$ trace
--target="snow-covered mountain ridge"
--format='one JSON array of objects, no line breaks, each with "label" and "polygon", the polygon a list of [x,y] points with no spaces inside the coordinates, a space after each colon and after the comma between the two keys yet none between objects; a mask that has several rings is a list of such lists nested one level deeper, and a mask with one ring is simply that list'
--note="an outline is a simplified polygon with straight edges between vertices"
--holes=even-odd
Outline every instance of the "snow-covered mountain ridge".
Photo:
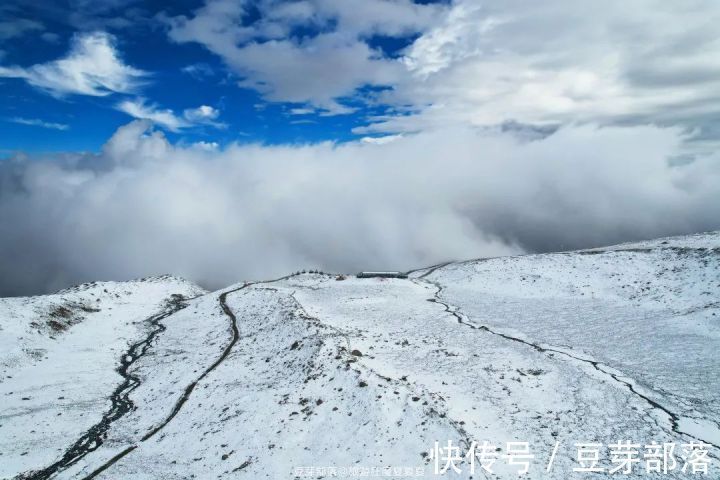
[{"label": "snow-covered mountain ridge", "polygon": [[[140,281],[87,284],[49,296],[0,299],[0,478],[351,478],[357,476],[393,478],[516,478],[524,460],[528,462],[525,478],[558,479],[612,476],[617,463],[608,446],[624,440],[640,446],[628,476],[639,478],[702,478],[691,444],[706,445],[708,478],[720,477],[720,233],[716,232],[580,251],[456,262],[411,272],[408,279],[368,279],[322,274],[299,274],[264,282],[243,283],[210,293],[183,280],[165,276]],[[435,475],[435,461],[445,468],[448,440],[463,454],[486,441],[494,447],[481,468],[478,458],[471,474],[470,456],[457,461],[442,475]],[[675,465],[666,471],[648,471],[647,444],[673,444]],[[595,473],[580,472],[577,443],[600,443]],[[527,442],[529,458],[515,455],[508,442]]]}]

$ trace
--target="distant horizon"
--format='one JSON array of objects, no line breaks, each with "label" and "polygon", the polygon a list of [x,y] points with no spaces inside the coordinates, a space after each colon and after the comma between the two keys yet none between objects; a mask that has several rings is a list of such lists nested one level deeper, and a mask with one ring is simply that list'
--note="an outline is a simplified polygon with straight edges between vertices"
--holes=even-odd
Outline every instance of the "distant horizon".
[{"label": "distant horizon", "polygon": [[[240,278],[225,285],[216,287],[200,283],[180,274],[165,272],[130,278],[112,278],[88,280],[70,284],[52,291],[12,295],[0,295],[0,298],[41,296],[51,294],[58,294],[65,290],[69,290],[79,286],[110,282],[128,282],[141,281],[149,279],[161,279],[165,277],[177,278],[191,283],[209,292],[225,289],[233,285],[249,282],[268,282],[274,280],[270,278]],[[705,231],[642,239],[639,239],[607,245],[601,245],[569,250],[559,250],[543,252],[531,252],[496,256],[446,260],[420,267],[416,266],[406,270],[393,270],[408,274],[431,269],[436,267],[454,264],[460,264],[505,257],[519,257],[531,255],[549,255],[599,249],[656,240],[658,241],[668,239],[706,235],[720,232],[720,231]],[[290,276],[303,273],[309,274],[317,270],[317,273],[334,276],[341,275],[355,275],[361,271],[323,271],[314,267],[306,267],[294,269],[279,277]],[[364,269],[368,272],[385,271],[385,270]]]},{"label": "distant horizon", "polygon": [[193,0],[177,2],[63,0],[59,2],[11,0],[0,6],[0,247],[0,295],[47,292],[82,280],[141,277],[156,272],[172,271],[205,285],[223,285],[235,278],[263,278],[305,267],[348,272],[373,264],[399,269],[444,260],[567,250],[720,229],[720,32],[720,3],[703,0],[688,6],[648,0],[629,6],[619,1],[588,5],[565,0],[539,2],[452,0]]}]

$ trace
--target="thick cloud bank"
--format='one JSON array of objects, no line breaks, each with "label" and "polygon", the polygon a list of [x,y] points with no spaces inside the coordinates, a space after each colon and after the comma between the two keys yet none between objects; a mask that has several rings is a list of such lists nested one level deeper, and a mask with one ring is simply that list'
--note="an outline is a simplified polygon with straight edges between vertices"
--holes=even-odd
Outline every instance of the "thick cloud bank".
[{"label": "thick cloud bank", "polygon": [[87,280],[122,279],[167,272],[181,275],[213,288],[244,279],[265,278],[303,268],[351,272],[365,268],[411,268],[443,260],[586,247],[634,239],[720,228],[720,160],[718,156],[678,161],[683,138],[678,130],[652,127],[598,128],[587,126],[564,128],[541,140],[525,141],[512,134],[455,129],[394,138],[389,142],[285,146],[234,145],[219,151],[209,144],[187,146],[173,145],[145,122],[136,121],[119,129],[99,154],[71,154],[49,158],[27,158],[21,155],[0,162],[0,295],[39,293]]}]

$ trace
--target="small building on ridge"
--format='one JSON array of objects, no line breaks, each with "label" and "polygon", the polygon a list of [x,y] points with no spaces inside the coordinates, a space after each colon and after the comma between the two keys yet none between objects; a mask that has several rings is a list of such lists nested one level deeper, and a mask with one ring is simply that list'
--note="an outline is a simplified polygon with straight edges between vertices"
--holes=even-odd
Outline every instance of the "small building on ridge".
[{"label": "small building on ridge", "polygon": [[407,274],[402,272],[392,271],[364,271],[357,274],[357,278],[408,278]]}]

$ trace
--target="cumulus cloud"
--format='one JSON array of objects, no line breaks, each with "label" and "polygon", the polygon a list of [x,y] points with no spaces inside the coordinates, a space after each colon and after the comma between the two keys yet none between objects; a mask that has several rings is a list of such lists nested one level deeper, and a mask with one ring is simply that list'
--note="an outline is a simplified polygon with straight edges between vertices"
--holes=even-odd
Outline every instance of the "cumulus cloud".
[{"label": "cumulus cloud", "polygon": [[[568,0],[551,0],[530,3],[520,0],[458,0],[425,5],[407,0],[298,0],[264,0],[252,3],[227,0],[209,0],[191,15],[166,18],[169,38],[177,43],[198,43],[220,57],[241,79],[240,85],[260,91],[267,101],[300,103],[303,107],[326,109],[326,115],[356,112],[358,104],[390,106],[389,113],[368,119],[369,124],[359,128],[358,133],[401,133],[454,125],[490,126],[509,121],[540,126],[585,122],[608,125],[659,123],[713,131],[720,103],[720,39],[716,26],[720,21],[720,3],[702,0],[688,4],[658,0],[640,0],[631,4],[614,0],[590,5]],[[391,57],[374,46],[373,36],[397,37],[411,44]],[[361,86],[389,87],[377,95],[360,95]]]},{"label": "cumulus cloud", "polygon": [[[399,62],[385,57],[382,51],[370,47],[365,38],[374,35],[396,36],[411,35],[428,27],[442,7],[434,5],[420,5],[408,0],[356,0],[341,2],[321,0],[307,0],[292,2],[269,0],[259,2],[254,6],[261,18],[248,22],[249,9],[245,3],[226,0],[210,0],[190,17],[180,16],[166,19],[169,26],[169,38],[178,43],[197,42],[218,56],[241,78],[240,85],[257,90],[271,101],[306,103],[323,110],[325,114],[343,114],[355,111],[337,99],[353,95],[358,88],[367,85],[393,85],[406,70]],[[301,34],[295,34],[296,29],[301,29]],[[308,36],[310,30],[317,32]]]},{"label": "cumulus cloud", "polygon": [[347,0],[340,2],[329,0],[303,0],[299,1],[267,0],[261,3],[260,9],[264,17],[261,32],[276,32],[289,31],[292,27],[312,25],[324,29],[332,25],[337,32],[349,37],[366,37],[377,35],[396,37],[415,34],[432,25],[437,17],[446,7],[439,4],[422,4],[407,0]]},{"label": "cumulus cloud", "polygon": [[641,0],[630,4],[614,1],[590,4],[561,0],[526,2],[518,0],[458,0],[405,51],[403,62],[410,72],[383,100],[389,103],[416,107],[411,115],[394,115],[377,118],[367,131],[386,132],[415,131],[429,126],[454,124],[493,125],[509,120],[530,124],[589,122],[605,124],[639,124],[651,122],[689,126],[706,125],[710,116],[717,116],[720,103],[720,36],[715,26],[720,22],[720,3],[702,0],[689,4],[670,3],[657,0]]},{"label": "cumulus cloud", "polygon": [[202,105],[196,108],[190,109],[186,109],[184,112],[184,117],[188,120],[192,122],[199,122],[197,123],[212,121],[218,118],[220,111],[210,106]]},{"label": "cumulus cloud", "polygon": [[134,91],[141,83],[146,73],[123,63],[115,47],[115,40],[112,35],[102,32],[77,34],[72,40],[70,50],[66,56],[57,60],[28,67],[13,66],[7,67],[0,66],[0,77],[20,78],[32,85],[56,95],[79,94],[78,95],[105,96],[117,92],[125,93]]},{"label": "cumulus cloud", "polygon": [[411,0],[347,0],[343,2],[339,2],[332,0],[314,0],[309,2],[316,8],[317,14],[326,21],[336,21],[338,25],[338,30],[347,34],[354,34],[360,36],[383,35],[397,37],[414,34],[423,31],[434,23],[438,15],[442,13],[446,7],[440,4],[424,4],[416,3]]},{"label": "cumulus cloud", "polygon": [[142,98],[130,100],[125,100],[117,104],[116,108],[121,111],[135,118],[149,120],[155,124],[173,132],[177,132],[183,129],[201,125],[207,125],[219,128],[225,128],[225,124],[215,121],[221,112],[213,107],[205,105],[199,107],[184,110],[182,116],[176,115],[172,109],[163,109],[154,104],[148,104],[146,100]]},{"label": "cumulus cloud", "polygon": [[173,145],[146,121],[135,121],[119,129],[99,154],[68,154],[50,158],[13,157],[0,164],[0,294],[37,293],[85,280],[122,279],[165,272],[183,275],[212,288],[240,280],[270,277],[306,267],[351,272],[366,268],[406,269],[444,260],[601,245],[631,239],[720,228],[720,158],[717,154],[682,163],[668,161],[678,153],[683,136],[678,130],[651,126],[599,128],[588,126],[565,127],[532,142],[501,132],[456,127],[400,136],[386,142],[325,143],[293,146],[232,145],[223,149],[208,145]]},{"label": "cumulus cloud", "polygon": [[238,50],[230,61],[246,78],[240,82],[241,86],[252,88],[262,93],[267,100],[286,102],[307,103],[323,109],[326,113],[337,114],[349,113],[354,110],[340,103],[335,99],[350,94],[357,88],[364,85],[393,85],[402,73],[401,66],[396,62],[383,58],[381,53],[373,50],[364,42],[327,34],[299,43],[289,40],[254,43]]}]

